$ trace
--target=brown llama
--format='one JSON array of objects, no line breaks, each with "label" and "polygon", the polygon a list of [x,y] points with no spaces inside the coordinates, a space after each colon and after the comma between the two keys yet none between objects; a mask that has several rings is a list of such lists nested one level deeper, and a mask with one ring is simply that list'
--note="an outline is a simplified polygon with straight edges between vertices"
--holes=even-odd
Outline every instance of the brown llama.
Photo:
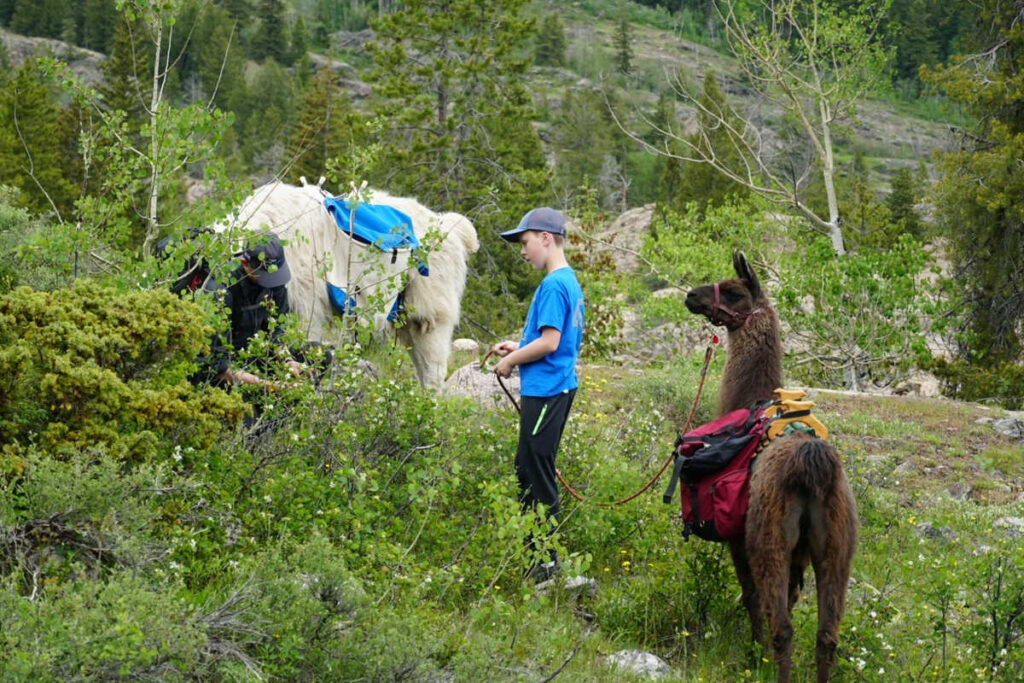
[{"label": "brown llama", "polygon": [[[808,563],[813,566],[818,596],[818,624],[816,654],[818,683],[827,681],[833,663],[856,543],[858,522],[855,502],[837,451],[829,443],[799,432],[774,439],[754,460],[750,482],[750,498],[744,537],[728,543],[742,594],[742,601],[749,614],[754,638],[763,643],[762,620],[767,619],[780,682],[790,681],[793,632],[791,610],[803,585],[803,576]],[[781,347],[778,316],[743,253],[735,252],[733,262],[737,278],[695,288],[686,294],[686,308],[727,329],[728,353],[720,393],[720,413],[748,407],[756,401],[773,398],[773,390],[782,386]]]}]

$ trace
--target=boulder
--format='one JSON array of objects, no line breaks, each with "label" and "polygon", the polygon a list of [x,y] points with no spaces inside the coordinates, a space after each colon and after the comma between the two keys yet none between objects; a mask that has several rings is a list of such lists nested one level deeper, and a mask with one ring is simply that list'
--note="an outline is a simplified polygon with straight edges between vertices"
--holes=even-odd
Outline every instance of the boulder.
[{"label": "boulder", "polygon": [[[481,369],[479,361],[475,361],[457,369],[445,380],[444,389],[449,392],[466,396],[485,407],[515,409],[499,385],[498,379],[493,372]],[[518,372],[513,372],[512,376],[503,381],[518,403],[520,399],[520,380]]]},{"label": "boulder", "polygon": [[610,227],[594,236],[595,243],[592,250],[597,253],[609,250],[616,269],[622,272],[634,272],[639,264],[639,254],[644,235],[648,232],[654,213],[655,205],[654,203],[628,210],[617,217]]},{"label": "boulder", "polygon": [[632,674],[653,679],[661,679],[671,676],[673,672],[670,666],[663,660],[654,654],[638,650],[623,650],[608,656],[606,660],[609,665]]},{"label": "boulder", "polygon": [[465,338],[460,338],[453,340],[452,345],[454,351],[474,353],[480,353],[480,344],[473,339]]}]

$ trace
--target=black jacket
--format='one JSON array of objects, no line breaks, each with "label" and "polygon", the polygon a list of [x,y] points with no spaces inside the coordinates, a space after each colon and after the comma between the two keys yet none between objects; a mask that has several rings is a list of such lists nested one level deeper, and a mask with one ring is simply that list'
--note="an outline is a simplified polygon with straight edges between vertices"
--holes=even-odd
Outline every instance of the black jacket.
[{"label": "black jacket", "polygon": [[223,301],[229,312],[231,329],[227,334],[216,333],[211,337],[209,354],[198,359],[200,369],[189,378],[194,385],[207,384],[223,386],[219,376],[231,367],[231,351],[245,349],[252,337],[261,330],[267,332],[273,340],[279,340],[283,333],[283,327],[278,324],[272,332],[270,326],[271,318],[288,313],[289,307],[286,286],[263,288],[248,279],[240,266],[231,275],[231,285],[225,288],[210,278],[203,290],[215,292],[219,296],[223,296]]},{"label": "black jacket", "polygon": [[260,331],[270,334],[272,339],[279,340],[285,331],[281,325],[276,325],[272,331],[270,323],[272,318],[278,320],[290,311],[286,285],[270,288],[264,288],[248,279],[240,266],[232,274],[231,279],[232,283],[228,288],[225,302],[230,312],[231,331],[230,335],[232,347],[236,350],[243,350],[255,334]]}]

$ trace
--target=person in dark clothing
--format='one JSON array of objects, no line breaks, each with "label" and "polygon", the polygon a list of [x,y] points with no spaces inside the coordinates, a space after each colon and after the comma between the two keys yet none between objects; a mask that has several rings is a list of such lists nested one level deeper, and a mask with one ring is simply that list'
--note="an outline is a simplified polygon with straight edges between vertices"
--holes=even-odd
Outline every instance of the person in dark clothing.
[{"label": "person in dark clothing", "polygon": [[[231,274],[225,298],[225,304],[229,310],[231,327],[230,336],[231,347],[237,351],[245,350],[254,336],[260,332],[266,333],[278,351],[275,355],[287,364],[293,376],[298,377],[302,372],[302,365],[283,343],[282,317],[290,312],[287,287],[291,272],[284,253],[284,248],[277,235],[271,232],[264,232],[256,235],[241,253],[239,265]],[[230,364],[215,376],[219,382],[230,384],[265,384],[266,380],[247,370],[231,368]]]},{"label": "person in dark clothing", "polygon": [[[229,275],[227,288],[215,279],[207,262],[197,251],[188,255],[184,268],[171,287],[173,293],[214,296],[222,301],[229,313],[230,329],[227,334],[215,333],[210,339],[210,352],[198,359],[201,368],[188,379],[195,385],[207,384],[222,388],[238,384],[255,385],[273,387],[272,383],[252,371],[253,367],[239,368],[233,364],[233,354],[245,350],[257,333],[264,332],[279,351],[274,355],[287,364],[293,376],[301,375],[302,365],[283,344],[282,316],[289,313],[287,285],[291,275],[284,253],[284,248],[276,234],[268,232],[255,234],[240,255],[239,265]],[[169,257],[173,247],[180,247],[173,238],[165,238],[157,244],[156,253],[161,259]],[[195,240],[203,231],[192,228],[182,241],[187,244]],[[253,364],[263,373],[271,368],[271,362],[264,361]]]}]

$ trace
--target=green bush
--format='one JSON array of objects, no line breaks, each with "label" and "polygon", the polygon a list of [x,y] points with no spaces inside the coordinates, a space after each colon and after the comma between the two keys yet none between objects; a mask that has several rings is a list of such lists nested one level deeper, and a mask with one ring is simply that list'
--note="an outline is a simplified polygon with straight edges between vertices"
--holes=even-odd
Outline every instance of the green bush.
[{"label": "green bush", "polygon": [[239,401],[219,391],[197,392],[184,380],[194,367],[194,360],[208,342],[210,330],[198,308],[165,292],[119,292],[82,279],[69,289],[43,293],[22,287],[0,297],[0,381],[5,388],[0,393],[0,438],[8,449],[18,450],[33,442],[54,453],[68,453],[100,446],[119,457],[137,460],[171,452],[175,447],[202,447],[210,444],[226,421],[236,421],[243,411]]},{"label": "green bush", "polygon": [[943,395],[961,400],[995,402],[1008,409],[1017,410],[1024,408],[1024,364],[1005,362],[992,366],[969,364],[959,360],[950,360],[938,358],[928,367],[943,382]]},{"label": "green bush", "polygon": [[207,640],[193,606],[176,596],[173,588],[146,579],[133,570],[124,570],[102,581],[75,581],[48,588],[28,599],[13,591],[8,578],[0,591],[0,610],[5,616],[0,642],[0,667],[8,680],[113,680],[131,678],[173,681],[195,680],[190,675],[208,653]]}]

